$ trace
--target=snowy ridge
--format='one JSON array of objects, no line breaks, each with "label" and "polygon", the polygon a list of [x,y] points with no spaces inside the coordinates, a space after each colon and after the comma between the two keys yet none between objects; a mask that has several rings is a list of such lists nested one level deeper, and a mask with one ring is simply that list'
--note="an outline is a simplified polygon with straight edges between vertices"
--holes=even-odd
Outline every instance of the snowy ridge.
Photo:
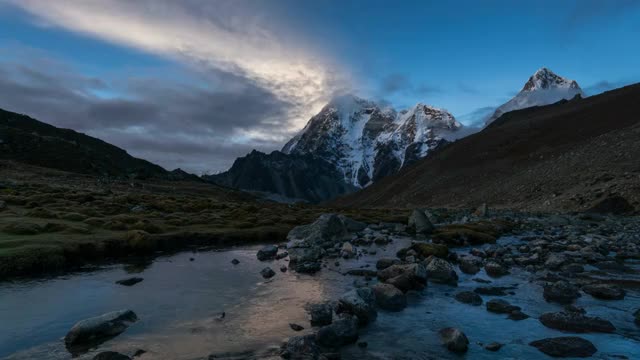
[{"label": "snowy ridge", "polygon": [[564,99],[569,100],[573,98],[577,95],[584,96],[584,94],[576,81],[564,78],[554,73],[547,68],[543,67],[534,73],[525,84],[521,91],[513,98],[506,103],[496,109],[493,115],[487,121],[485,125],[489,124],[507,112],[535,106],[548,105]]},{"label": "snowy ridge", "polygon": [[422,104],[418,104],[410,109],[397,112],[391,107],[379,105],[371,101],[365,100],[352,95],[344,95],[334,99],[309,121],[303,130],[283,147],[282,152],[293,154],[303,154],[312,153],[334,164],[343,173],[346,182],[362,188],[382,177],[396,172],[405,165],[427,155],[429,151],[456,137],[456,132],[463,127],[448,111]]}]

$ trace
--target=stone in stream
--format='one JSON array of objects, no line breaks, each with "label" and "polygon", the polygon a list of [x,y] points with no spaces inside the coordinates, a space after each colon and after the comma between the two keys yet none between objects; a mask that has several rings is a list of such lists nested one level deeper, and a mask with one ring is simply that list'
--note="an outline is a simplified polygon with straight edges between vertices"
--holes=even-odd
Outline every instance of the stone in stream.
[{"label": "stone in stream", "polygon": [[413,232],[419,234],[428,235],[432,233],[434,229],[433,225],[424,212],[424,211],[418,209],[414,209],[408,220],[408,228]]},{"label": "stone in stream", "polygon": [[275,259],[279,260],[285,258],[289,255],[287,251],[282,251],[284,252],[278,253],[275,257]]},{"label": "stone in stream", "polygon": [[460,257],[459,262],[459,266],[460,270],[464,273],[473,275],[479,272],[482,265],[482,259],[476,256],[470,255]]},{"label": "stone in stream", "polygon": [[475,306],[480,306],[483,302],[482,298],[477,294],[473,292],[469,291],[464,291],[456,294],[454,297],[456,300],[462,303],[469,304]]},{"label": "stone in stream", "polygon": [[261,261],[270,260],[275,258],[277,254],[278,250],[277,246],[273,245],[269,245],[264,247],[257,252],[257,259]]},{"label": "stone in stream", "polygon": [[544,290],[543,295],[546,301],[551,302],[556,302],[562,304],[570,304],[574,302],[580,295],[578,288],[574,286],[563,280],[553,283],[544,285]]},{"label": "stone in stream", "polygon": [[396,254],[400,257],[405,257],[407,253],[411,250],[415,252],[418,257],[425,259],[431,256],[435,256],[441,258],[447,258],[449,253],[448,248],[446,245],[430,243],[426,242],[420,242],[416,241],[408,248],[402,249]]},{"label": "stone in stream", "polygon": [[233,265],[237,265],[241,262],[239,260],[234,258],[231,262]]},{"label": "stone in stream", "polygon": [[505,275],[509,273],[507,269],[503,266],[495,262],[491,261],[485,265],[485,270],[488,275],[492,277],[499,277]]},{"label": "stone in stream", "polygon": [[420,264],[408,264],[404,265],[394,265],[378,272],[378,278],[382,281],[393,285],[404,292],[411,290],[421,290],[426,286],[427,280],[427,275],[425,267]]},{"label": "stone in stream", "polygon": [[561,312],[543,313],[538,320],[545,326],[553,329],[578,333],[588,333],[593,332],[612,333],[615,331],[615,327],[610,321],[597,317],[589,317],[578,311],[565,311]]},{"label": "stone in stream", "polygon": [[395,265],[400,264],[400,260],[395,258],[380,258],[376,263],[376,269],[379,270],[383,270],[391,266]]},{"label": "stone in stream", "polygon": [[123,354],[111,351],[106,351],[98,354],[91,359],[96,360],[131,360],[131,358]]},{"label": "stone in stream", "polygon": [[485,349],[489,351],[495,352],[499,350],[503,345],[503,344],[497,342],[493,342],[484,346]]},{"label": "stone in stream", "polygon": [[444,328],[439,331],[441,341],[450,351],[459,353],[466,352],[468,348],[469,340],[463,332],[456,328]]},{"label": "stone in stream", "polygon": [[333,306],[329,303],[320,303],[318,304],[310,304],[306,306],[306,309],[309,314],[311,326],[323,326],[331,324],[333,317]]},{"label": "stone in stream", "polygon": [[582,291],[590,295],[595,298],[605,300],[623,300],[626,294],[624,290],[616,286],[608,284],[593,284],[591,285],[587,285],[582,287]]},{"label": "stone in stream", "polygon": [[500,314],[509,314],[517,310],[521,310],[521,308],[517,306],[512,305],[506,301],[501,299],[491,299],[486,304],[487,311]]},{"label": "stone in stream", "polygon": [[350,291],[342,295],[339,300],[337,311],[337,313],[345,313],[355,315],[360,325],[365,325],[375,320],[377,316],[377,312],[375,308],[376,297],[373,290],[368,287],[362,287]]},{"label": "stone in stream", "polygon": [[390,311],[401,311],[407,306],[407,302],[406,295],[401,291],[393,285],[383,283],[379,283],[372,287],[376,298],[376,302],[378,306],[382,309]]},{"label": "stone in stream", "polygon": [[280,354],[283,359],[318,359],[320,354],[320,350],[316,342],[316,334],[311,334],[309,335],[292,337],[288,339],[288,341],[282,345]]},{"label": "stone in stream", "polygon": [[64,339],[66,346],[72,353],[76,353],[76,350],[82,351],[101,343],[124,332],[132,323],[138,320],[137,316],[132,310],[122,310],[108,313],[95,317],[83,320],[75,324],[67,334]]},{"label": "stone in stream", "polygon": [[294,323],[290,323],[289,325],[292,330],[296,331],[300,331],[304,330],[304,327],[300,325]]},{"label": "stone in stream", "polygon": [[530,345],[536,348],[547,355],[554,357],[590,357],[597,352],[596,347],[589,341],[579,337],[569,336],[564,337],[548,338],[531,342]]},{"label": "stone in stream", "polygon": [[140,277],[133,277],[129,278],[116,281],[117,284],[125,286],[132,286],[138,283],[143,281],[144,279]]},{"label": "stone in stream", "polygon": [[508,319],[510,319],[516,321],[524,320],[530,318],[530,316],[524,313],[520,310],[514,310],[508,315]]},{"label": "stone in stream", "polygon": [[448,261],[436,257],[432,257],[426,261],[426,267],[427,276],[428,280],[432,282],[457,286],[458,276],[453,267]]},{"label": "stone in stream", "polygon": [[263,278],[267,279],[271,278],[277,274],[269,267],[265,267],[265,268],[261,270],[260,274],[261,274]]},{"label": "stone in stream", "polygon": [[474,292],[481,295],[498,296],[505,296],[507,295],[506,290],[512,290],[515,288],[513,287],[503,287],[493,286],[489,286],[487,287],[479,287],[475,289],[474,288]]},{"label": "stone in stream", "polygon": [[358,340],[358,325],[359,321],[357,317],[350,315],[345,315],[332,323],[319,329],[316,335],[316,341],[319,345],[332,348],[354,343]]}]

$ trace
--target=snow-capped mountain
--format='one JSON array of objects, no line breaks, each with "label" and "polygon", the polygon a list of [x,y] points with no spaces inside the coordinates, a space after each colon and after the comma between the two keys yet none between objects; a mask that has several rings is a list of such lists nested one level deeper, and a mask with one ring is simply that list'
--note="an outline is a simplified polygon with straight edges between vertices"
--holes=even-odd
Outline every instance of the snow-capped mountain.
[{"label": "snow-capped mountain", "polygon": [[427,153],[449,140],[456,138],[456,133],[463,127],[449,112],[420,103],[409,109],[398,112],[389,106],[384,106],[350,95],[346,95],[335,98],[317,114],[311,118],[303,130],[283,147],[283,153],[298,155],[313,154],[335,165],[343,174],[346,182],[359,187],[363,187],[385,176],[395,173],[401,168],[427,155]]},{"label": "snow-capped mountain", "polygon": [[569,100],[573,98],[577,95],[584,97],[584,93],[576,81],[564,78],[554,73],[547,68],[543,67],[531,76],[519,93],[509,101],[497,108],[493,115],[487,120],[486,125],[491,123],[505,113],[511,111],[536,106],[546,105],[554,103],[564,99]]}]

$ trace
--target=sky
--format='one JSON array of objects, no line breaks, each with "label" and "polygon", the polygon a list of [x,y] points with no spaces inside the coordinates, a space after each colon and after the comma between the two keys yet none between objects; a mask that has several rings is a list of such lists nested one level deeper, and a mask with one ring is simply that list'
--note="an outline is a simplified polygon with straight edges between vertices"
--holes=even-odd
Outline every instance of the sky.
[{"label": "sky", "polygon": [[369,99],[388,102],[399,110],[421,102],[448,110],[466,125],[475,126],[478,116],[514,97],[534,71],[545,66],[562,76],[576,80],[588,96],[640,81],[640,0],[468,1],[308,0],[0,0],[0,108],[30,115],[39,120],[95,136],[171,170],[178,167],[198,174],[228,170],[234,159],[256,149],[267,152],[277,150],[335,95],[350,93]]}]

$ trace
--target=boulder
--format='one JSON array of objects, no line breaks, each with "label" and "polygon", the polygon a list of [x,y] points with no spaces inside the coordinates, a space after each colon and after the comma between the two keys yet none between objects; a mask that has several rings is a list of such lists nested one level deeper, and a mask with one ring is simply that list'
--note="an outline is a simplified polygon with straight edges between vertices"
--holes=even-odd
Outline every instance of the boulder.
[{"label": "boulder", "polygon": [[342,246],[340,253],[341,257],[342,257],[346,259],[354,257],[356,254],[355,249],[351,243],[347,242],[345,242]]},{"label": "boulder", "polygon": [[273,245],[269,245],[264,247],[257,252],[257,259],[261,261],[270,260],[275,258],[277,254],[278,250],[277,246]]},{"label": "boulder", "polygon": [[234,258],[231,262],[233,265],[237,265],[241,262],[239,260]]},{"label": "boulder", "polygon": [[570,304],[577,299],[580,295],[578,289],[574,286],[565,281],[561,280],[554,283],[544,285],[544,290],[543,295],[546,301],[551,302],[556,302],[562,304]]},{"label": "boulder", "polygon": [[489,351],[495,352],[499,350],[503,345],[503,344],[497,342],[493,342],[484,346],[485,349]]},{"label": "boulder", "polygon": [[422,258],[427,258],[431,256],[435,256],[441,258],[447,258],[449,251],[447,245],[438,244],[423,242],[414,242],[408,249],[415,251],[418,256]]},{"label": "boulder", "polygon": [[357,317],[360,325],[365,325],[375,320],[377,316],[377,312],[375,308],[376,297],[373,290],[368,287],[362,287],[350,291],[342,295],[339,300],[337,312],[351,314]]},{"label": "boulder", "polygon": [[625,298],[626,292],[622,289],[616,286],[608,284],[593,284],[582,287],[582,291],[590,295],[595,298],[605,300],[621,300]]},{"label": "boulder", "polygon": [[292,323],[289,324],[289,325],[292,330],[296,331],[300,331],[304,330],[304,327],[298,324]]},{"label": "boulder", "polygon": [[310,318],[310,322],[312,326],[323,326],[331,324],[333,317],[333,306],[329,303],[320,303],[318,304],[311,304],[306,307],[306,309],[309,314]]},{"label": "boulder", "polygon": [[424,211],[418,209],[414,209],[408,220],[408,228],[418,234],[428,235],[432,233],[434,229],[433,225],[424,212]]},{"label": "boulder", "polygon": [[358,340],[358,326],[359,320],[354,316],[346,315],[341,317],[332,323],[319,329],[316,335],[316,341],[319,345],[332,348],[354,343]]},{"label": "boulder", "polygon": [[118,335],[123,332],[134,322],[138,320],[137,316],[132,310],[121,310],[108,313],[95,317],[83,320],[75,324],[67,334],[64,339],[67,348],[79,346],[81,347],[88,346],[92,346],[100,343]]},{"label": "boulder", "polygon": [[377,305],[382,309],[390,311],[401,311],[406,307],[407,303],[406,295],[400,290],[391,284],[379,283],[373,287]]},{"label": "boulder", "polygon": [[491,299],[486,304],[487,311],[500,314],[509,314],[517,310],[521,310],[521,308],[517,306],[512,305],[508,302],[504,300],[500,299]]},{"label": "boulder", "polygon": [[485,270],[488,275],[492,277],[499,277],[505,275],[509,273],[507,269],[501,265],[495,262],[491,261],[485,265]]},{"label": "boulder", "polygon": [[481,295],[498,296],[505,296],[507,295],[506,290],[510,290],[514,288],[510,287],[506,287],[490,286],[482,286],[484,287],[479,287],[475,289],[474,288],[474,292]]},{"label": "boulder", "polygon": [[578,333],[587,333],[594,332],[611,333],[615,331],[615,328],[610,321],[596,317],[589,317],[580,312],[574,311],[565,311],[559,312],[545,313],[540,316],[539,321],[546,326],[553,329]]},{"label": "boulder", "polygon": [[560,267],[564,265],[567,261],[566,257],[562,254],[552,253],[547,259],[544,264],[546,269],[555,270],[559,269]]},{"label": "boulder", "polygon": [[475,306],[480,306],[483,302],[482,298],[477,294],[473,292],[469,291],[464,291],[456,294],[455,294],[454,298],[458,301],[462,303],[469,304]]},{"label": "boulder", "polygon": [[380,258],[376,263],[376,269],[379,270],[383,270],[391,266],[395,265],[400,264],[400,260],[395,258]]},{"label": "boulder", "polygon": [[469,340],[463,332],[456,328],[444,328],[439,331],[441,341],[450,351],[460,353],[466,352],[468,348]]},{"label": "boulder", "polygon": [[291,337],[287,342],[282,345],[280,354],[282,358],[295,360],[297,359],[314,360],[319,359],[320,354],[320,350],[316,342],[316,335],[310,334],[311,335]]},{"label": "boulder", "polygon": [[520,310],[514,310],[508,315],[508,319],[516,321],[524,320],[530,318],[530,316],[524,313]]},{"label": "boulder", "polygon": [[269,267],[265,267],[265,268],[261,270],[260,274],[261,274],[263,278],[267,279],[271,278],[276,275],[275,271],[273,270]]},{"label": "boulder", "polygon": [[425,267],[420,264],[408,264],[404,265],[393,265],[383,270],[378,272],[378,278],[382,281],[393,285],[404,292],[412,290],[421,290],[426,286],[427,276]]},{"label": "boulder", "polygon": [[554,357],[590,357],[597,352],[596,347],[589,341],[579,337],[568,336],[564,337],[548,338],[531,342],[530,345],[536,348],[545,354]]},{"label": "boulder", "polygon": [[470,255],[460,257],[458,261],[460,270],[464,273],[473,275],[479,272],[482,265],[482,259],[476,256]]},{"label": "boulder", "polygon": [[426,267],[427,276],[428,280],[432,282],[451,285],[457,286],[458,276],[453,267],[448,261],[438,258],[434,257],[427,263]]}]

